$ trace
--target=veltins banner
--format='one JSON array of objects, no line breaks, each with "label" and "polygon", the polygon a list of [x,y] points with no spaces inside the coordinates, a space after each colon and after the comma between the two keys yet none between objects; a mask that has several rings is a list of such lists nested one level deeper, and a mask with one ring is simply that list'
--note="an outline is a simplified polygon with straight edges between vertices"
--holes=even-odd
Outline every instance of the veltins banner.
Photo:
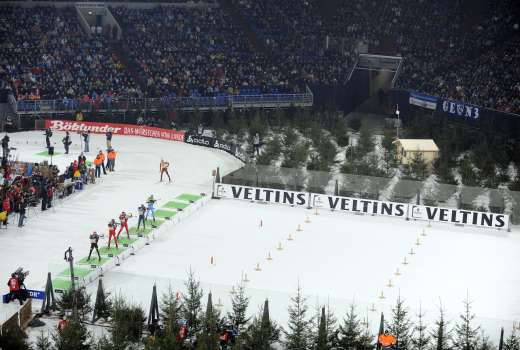
[{"label": "veltins banner", "polygon": [[247,186],[224,184],[216,184],[215,193],[217,197],[224,198],[256,201],[305,207],[313,207],[347,212],[415,219],[427,221],[469,225],[488,228],[507,229],[509,225],[509,215],[489,213],[458,209],[452,209],[374,200],[357,198],[343,197],[303,192],[298,192],[275,189],[261,188]]}]

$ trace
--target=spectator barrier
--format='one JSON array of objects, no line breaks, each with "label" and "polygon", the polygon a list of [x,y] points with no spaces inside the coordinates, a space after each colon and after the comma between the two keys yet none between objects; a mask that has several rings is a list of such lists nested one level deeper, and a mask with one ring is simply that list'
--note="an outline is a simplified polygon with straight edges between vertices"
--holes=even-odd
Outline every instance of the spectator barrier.
[{"label": "spectator barrier", "polygon": [[105,98],[104,100],[90,101],[84,101],[77,99],[49,100],[20,100],[16,102],[16,112],[19,114],[33,114],[63,112],[75,112],[79,110],[83,112],[96,111],[118,111],[141,110],[180,109],[184,110],[205,109],[248,108],[284,108],[292,106],[303,107],[309,107],[313,105],[313,96],[310,90],[302,94],[271,94],[249,95],[228,95],[211,97],[139,98]]},{"label": "spectator barrier", "polygon": [[215,148],[226,152],[245,162],[246,158],[245,154],[240,147],[232,143],[215,138],[196,134],[179,130],[171,130],[154,127],[125,124],[111,123],[85,122],[62,120],[53,120],[47,119],[45,122],[45,128],[49,128],[53,130],[75,132],[85,132],[89,131],[96,134],[103,134],[109,131],[117,135],[125,135],[149,137],[154,138],[173,141],[178,141],[205,147]]}]

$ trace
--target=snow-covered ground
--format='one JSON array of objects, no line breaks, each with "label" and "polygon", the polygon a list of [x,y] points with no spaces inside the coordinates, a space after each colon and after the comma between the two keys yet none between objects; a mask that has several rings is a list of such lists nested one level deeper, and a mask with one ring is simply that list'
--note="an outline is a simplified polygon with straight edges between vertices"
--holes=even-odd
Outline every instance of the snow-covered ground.
[{"label": "snow-covered ground", "polygon": [[[104,177],[97,184],[87,186],[85,191],[79,193],[57,205],[51,210],[42,213],[38,208],[29,211],[26,226],[21,229],[11,224],[7,230],[0,230],[0,276],[7,281],[7,277],[20,265],[31,272],[25,283],[29,289],[43,289],[48,271],[55,271],[64,264],[63,253],[71,245],[77,258],[88,255],[89,247],[89,234],[94,230],[106,233],[107,223],[112,218],[116,218],[122,210],[135,213],[138,206],[151,194],[166,201],[184,192],[199,193],[203,192],[210,193],[212,180],[211,171],[219,165],[222,175],[241,166],[241,162],[222,151],[176,142],[129,136],[116,136],[112,139],[112,146],[118,153],[115,167],[116,171]],[[17,148],[13,157],[26,161],[40,161],[50,159],[36,154],[44,150],[45,139],[42,132],[23,132],[10,134],[11,141],[10,146]],[[80,136],[72,135],[73,144],[69,155],[64,155],[61,143],[64,133],[55,132],[53,137],[58,155],[53,157],[53,163],[58,165],[61,171],[80,154]],[[173,183],[159,183],[159,163],[162,156],[171,163],[170,172],[173,178]],[[104,135],[92,135],[88,160],[92,160],[99,149],[105,149],[106,145]],[[5,313],[0,305],[0,318]]]},{"label": "snow-covered ground", "polygon": [[[190,268],[194,269],[206,293],[211,290],[216,304],[222,304],[224,311],[229,309],[229,291],[245,274],[251,302],[250,313],[254,313],[266,297],[270,299],[270,314],[284,326],[287,319],[287,305],[299,282],[312,310],[315,304],[330,304],[340,320],[352,300],[357,304],[362,315],[367,314],[375,333],[381,310],[389,317],[389,311],[399,293],[411,310],[412,319],[421,305],[428,319],[436,319],[440,301],[451,320],[457,321],[457,314],[462,311],[462,301],[468,293],[479,322],[495,342],[502,325],[508,330],[520,316],[520,236],[515,228],[511,232],[486,230],[435,223],[430,229],[423,223],[383,217],[361,216],[335,212],[320,211],[318,216],[312,210],[229,200],[212,200],[177,225],[169,225],[152,243],[104,275],[104,286],[112,293],[120,293],[148,309],[153,284],[157,283],[159,295],[171,284],[174,290],[184,291],[183,283]],[[212,169],[220,165],[221,175],[240,166],[240,162],[223,152],[184,144],[134,137],[116,137],[112,143],[120,155],[116,162],[116,172],[51,211],[30,219],[26,227],[0,231],[0,276],[6,276],[19,265],[31,270],[27,287],[42,288],[48,270],[62,263],[63,252],[70,244],[81,257],[89,252],[88,235],[94,228],[102,232],[108,220],[122,210],[133,211],[150,194],[167,199],[183,192],[210,192]],[[19,159],[27,159],[40,150],[43,139],[42,133],[21,133],[11,135],[22,150]],[[158,183],[158,163],[161,157],[172,161],[174,184]],[[94,137],[93,151],[104,145],[104,137]],[[56,156],[54,162],[70,161],[63,156]],[[39,146],[24,143],[26,139],[37,141]],[[96,287],[94,282],[87,288],[93,293]],[[401,264],[405,256],[410,265]],[[394,276],[398,267],[402,275]],[[70,158],[77,156],[77,147]],[[412,247],[416,254],[408,255]],[[385,299],[378,298],[383,291]],[[211,256],[216,264],[210,265]],[[261,271],[254,270],[258,263]],[[393,286],[387,287],[390,278]],[[296,231],[299,224],[303,231]]]}]

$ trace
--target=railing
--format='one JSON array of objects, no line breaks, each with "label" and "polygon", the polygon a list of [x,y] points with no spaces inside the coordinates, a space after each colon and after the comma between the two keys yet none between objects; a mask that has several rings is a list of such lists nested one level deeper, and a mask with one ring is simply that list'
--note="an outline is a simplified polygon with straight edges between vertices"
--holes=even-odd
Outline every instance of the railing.
[{"label": "railing", "polygon": [[259,108],[283,108],[293,106],[304,107],[313,106],[313,96],[310,90],[302,94],[273,94],[251,95],[241,95],[206,97],[146,98],[120,98],[106,99],[96,102],[89,101],[85,102],[76,99],[52,100],[21,100],[16,102],[16,110],[18,114],[36,114],[49,113],[72,112],[80,110],[84,112],[93,111],[119,111],[140,110],[181,109],[185,110],[200,109],[223,109],[231,107],[242,108],[258,107]]}]

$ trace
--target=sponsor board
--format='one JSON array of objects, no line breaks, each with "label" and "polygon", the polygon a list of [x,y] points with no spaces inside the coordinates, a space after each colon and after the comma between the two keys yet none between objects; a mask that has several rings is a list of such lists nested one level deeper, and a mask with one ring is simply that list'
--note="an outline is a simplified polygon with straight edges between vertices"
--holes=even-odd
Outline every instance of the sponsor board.
[{"label": "sponsor board", "polygon": [[443,222],[457,224],[470,225],[489,228],[500,228],[507,229],[509,225],[509,216],[505,214],[500,214],[459,209],[435,207],[427,206],[415,205],[409,204],[409,217],[413,219],[437,222]]},{"label": "sponsor board", "polygon": [[245,155],[240,148],[234,144],[211,137],[208,136],[189,133],[186,133],[183,140],[187,143],[206,147],[218,149],[226,152],[245,162],[246,158]]},{"label": "sponsor board", "polygon": [[315,207],[319,207],[327,209],[374,215],[378,215],[400,217],[406,217],[408,208],[407,204],[366,199],[345,197],[334,196],[318,194],[311,194],[312,200],[311,206]]},{"label": "sponsor board", "polygon": [[312,207],[361,214],[397,217],[397,218],[421,220],[435,222],[469,225],[487,228],[508,229],[509,225],[509,216],[505,214],[499,214],[457,209],[442,208],[385,201],[335,196],[303,192],[299,192],[228,184],[215,184],[215,196],[222,198],[256,201],[305,207]]},{"label": "sponsor board", "polygon": [[[34,299],[43,300],[45,299],[45,293],[44,291],[36,290],[26,290],[27,294],[27,297],[30,298]],[[2,295],[2,301],[5,305],[6,304],[9,302],[9,293],[7,294]]]},{"label": "sponsor board", "polygon": [[110,131],[115,135],[127,135],[140,136],[175,141],[184,141],[184,131],[164,129],[152,127],[113,123],[83,122],[64,120],[45,120],[45,128],[49,128],[53,130],[75,132],[85,132],[89,131],[95,134],[103,134]]},{"label": "sponsor board", "polygon": [[281,204],[299,206],[308,206],[309,202],[308,201],[309,195],[305,192],[299,192],[273,189],[234,185],[224,184],[216,184],[216,188],[215,193],[217,197],[224,198],[236,199]]}]

